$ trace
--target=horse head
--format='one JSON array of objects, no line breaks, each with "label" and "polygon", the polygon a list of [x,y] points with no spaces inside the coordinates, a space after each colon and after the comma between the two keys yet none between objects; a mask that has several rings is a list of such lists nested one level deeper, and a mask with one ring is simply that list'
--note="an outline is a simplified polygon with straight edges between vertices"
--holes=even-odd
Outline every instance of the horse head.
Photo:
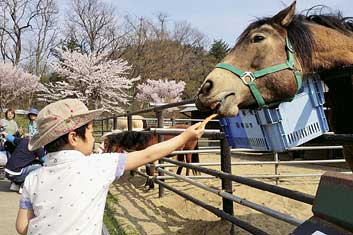
[{"label": "horse head", "polygon": [[222,115],[227,116],[235,116],[238,112],[239,108],[255,105],[262,107],[268,105],[269,103],[292,97],[296,94],[300,81],[302,67],[300,59],[296,58],[294,54],[298,48],[292,44],[295,35],[288,32],[288,28],[291,24],[295,16],[295,1],[290,6],[270,18],[263,18],[249,25],[245,31],[240,36],[236,44],[220,64],[212,71],[208,75],[205,79],[199,91],[196,103],[199,110],[207,110],[212,109]]}]

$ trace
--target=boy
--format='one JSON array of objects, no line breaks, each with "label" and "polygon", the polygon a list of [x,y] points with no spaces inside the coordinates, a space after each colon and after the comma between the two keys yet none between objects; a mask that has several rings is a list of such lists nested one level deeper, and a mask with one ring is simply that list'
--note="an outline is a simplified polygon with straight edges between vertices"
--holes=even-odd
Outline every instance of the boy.
[{"label": "boy", "polygon": [[100,115],[104,110],[97,110],[89,111],[81,101],[74,99],[65,99],[46,106],[39,114],[37,119],[38,133],[31,138],[28,149],[33,150],[44,146],[48,153],[43,167],[31,172],[26,178],[22,194],[16,225],[17,231],[21,234],[40,234],[44,235],[57,234],[77,234],[100,235],[102,231],[102,224],[105,202],[110,183],[121,176],[124,171],[134,169],[149,162],[162,158],[189,141],[200,138],[204,131],[198,123],[190,127],[186,131],[172,139],[149,147],[143,150],[125,154],[114,153],[106,154],[95,154],[91,156],[94,142],[92,120]]},{"label": "boy", "polygon": [[31,136],[35,135],[36,134],[38,130],[37,129],[37,125],[36,120],[39,112],[38,110],[34,108],[30,108],[28,112],[27,116],[29,120],[28,131],[28,135]]}]

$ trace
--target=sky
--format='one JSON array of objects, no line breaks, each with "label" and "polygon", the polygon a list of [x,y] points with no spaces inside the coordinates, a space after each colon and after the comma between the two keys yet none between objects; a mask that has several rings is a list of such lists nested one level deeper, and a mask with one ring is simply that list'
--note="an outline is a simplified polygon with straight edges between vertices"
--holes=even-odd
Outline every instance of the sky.
[{"label": "sky", "polygon": [[[105,2],[110,3],[115,6],[119,15],[130,15],[136,17],[146,17],[152,19],[159,13],[167,14],[171,22],[176,21],[188,21],[194,27],[207,36],[210,42],[221,39],[225,41],[232,47],[235,43],[236,39],[249,23],[253,21],[258,17],[272,16],[292,3],[292,0],[220,0],[216,1],[206,0],[105,0]],[[307,9],[315,5],[325,5],[335,10],[340,10],[344,16],[353,16],[353,0],[297,0],[297,12]]]}]

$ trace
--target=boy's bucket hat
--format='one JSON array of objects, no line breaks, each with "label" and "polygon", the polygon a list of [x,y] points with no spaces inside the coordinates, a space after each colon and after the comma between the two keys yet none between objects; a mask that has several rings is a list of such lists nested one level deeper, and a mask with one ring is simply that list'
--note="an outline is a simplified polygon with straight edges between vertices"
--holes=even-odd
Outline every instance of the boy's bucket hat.
[{"label": "boy's bucket hat", "polygon": [[38,110],[34,108],[30,108],[28,111],[28,115],[31,114],[33,114],[38,115],[39,113],[39,111]]},{"label": "boy's bucket hat", "polygon": [[56,139],[86,124],[102,114],[103,109],[95,110],[88,110],[84,103],[76,99],[65,99],[49,104],[39,112],[36,122],[37,122],[38,133],[31,138],[29,143],[28,148],[31,151],[35,150],[50,143]]}]

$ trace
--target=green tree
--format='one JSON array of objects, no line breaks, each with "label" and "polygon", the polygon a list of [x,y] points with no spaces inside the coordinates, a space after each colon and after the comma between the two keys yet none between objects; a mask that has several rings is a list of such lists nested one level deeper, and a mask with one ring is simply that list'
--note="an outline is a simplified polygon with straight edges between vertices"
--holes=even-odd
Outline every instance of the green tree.
[{"label": "green tree", "polygon": [[213,56],[218,61],[216,62],[220,62],[225,56],[229,51],[230,49],[229,45],[224,41],[221,39],[219,40],[214,40],[209,51],[209,54]]}]

